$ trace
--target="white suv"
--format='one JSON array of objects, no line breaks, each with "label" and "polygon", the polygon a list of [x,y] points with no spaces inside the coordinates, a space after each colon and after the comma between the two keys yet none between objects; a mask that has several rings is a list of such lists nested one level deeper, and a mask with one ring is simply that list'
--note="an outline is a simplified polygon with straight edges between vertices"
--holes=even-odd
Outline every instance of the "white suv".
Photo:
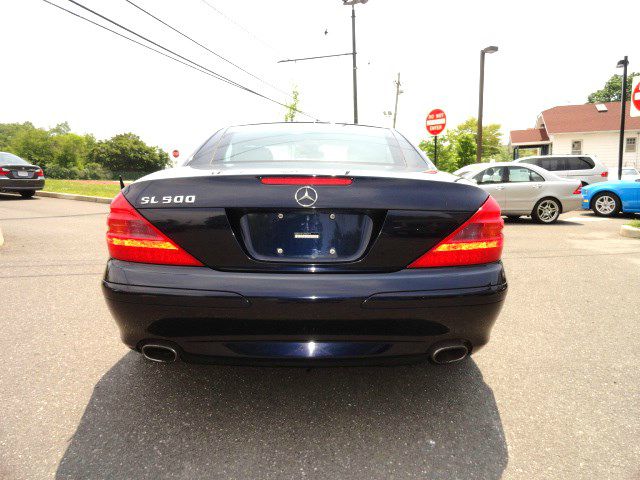
[{"label": "white suv", "polygon": [[564,178],[580,180],[585,185],[609,180],[608,179],[608,168],[598,160],[595,156],[581,155],[548,155],[546,156],[540,156],[519,158],[514,162],[533,164],[552,172],[556,175]]}]

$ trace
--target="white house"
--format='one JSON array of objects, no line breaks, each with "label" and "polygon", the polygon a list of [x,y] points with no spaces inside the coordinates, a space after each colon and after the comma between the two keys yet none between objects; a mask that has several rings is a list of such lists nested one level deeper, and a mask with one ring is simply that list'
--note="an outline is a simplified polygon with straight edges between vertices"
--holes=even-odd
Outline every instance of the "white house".
[{"label": "white house", "polygon": [[[607,102],[609,103],[559,106],[544,111],[538,116],[534,129],[516,130],[510,132],[510,145],[514,151],[514,158],[518,157],[520,149],[538,148],[541,154],[576,154],[595,155],[610,168],[617,168],[618,160],[621,102]],[[623,165],[640,167],[640,117],[629,117],[629,105],[627,105],[626,112]]]}]

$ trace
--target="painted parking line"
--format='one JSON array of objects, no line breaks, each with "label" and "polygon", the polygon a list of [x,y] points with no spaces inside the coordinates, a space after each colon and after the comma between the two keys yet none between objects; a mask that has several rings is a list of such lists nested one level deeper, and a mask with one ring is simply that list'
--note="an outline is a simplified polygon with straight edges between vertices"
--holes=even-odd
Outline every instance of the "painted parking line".
[{"label": "painted parking line", "polygon": [[572,217],[568,218],[563,218],[562,220],[566,222],[574,222],[578,223],[583,222],[593,222],[606,221],[607,219],[608,218],[592,217]]}]

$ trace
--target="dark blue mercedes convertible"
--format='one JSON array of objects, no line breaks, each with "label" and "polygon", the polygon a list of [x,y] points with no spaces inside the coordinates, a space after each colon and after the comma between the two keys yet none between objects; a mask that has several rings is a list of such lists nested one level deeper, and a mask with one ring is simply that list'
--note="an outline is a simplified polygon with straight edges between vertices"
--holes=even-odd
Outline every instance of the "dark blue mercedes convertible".
[{"label": "dark blue mercedes convertible", "polygon": [[508,288],[501,262],[503,221],[497,203],[486,192],[466,181],[436,170],[433,164],[396,130],[340,124],[288,123],[238,126],[221,129],[206,141],[183,166],[151,174],[124,188],[110,206],[107,239],[110,255],[103,283],[104,294],[126,344],[154,361],[310,365],[390,363],[425,360],[440,364],[459,361],[486,344]]}]

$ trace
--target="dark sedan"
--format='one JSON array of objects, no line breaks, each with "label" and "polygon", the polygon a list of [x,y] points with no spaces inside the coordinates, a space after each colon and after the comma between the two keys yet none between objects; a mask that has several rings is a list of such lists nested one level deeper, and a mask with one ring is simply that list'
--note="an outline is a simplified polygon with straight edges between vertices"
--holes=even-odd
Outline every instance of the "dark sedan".
[{"label": "dark sedan", "polygon": [[389,129],[349,125],[289,123],[228,127],[217,132],[181,167],[151,174],[126,187],[112,202],[107,237],[110,255],[103,283],[104,294],[125,343],[151,360],[164,361],[305,365],[394,363],[427,359],[439,364],[457,362],[486,344],[505,297],[507,286],[501,258],[503,221],[497,203],[485,192],[469,182],[440,171],[398,132]]},{"label": "dark sedan", "polygon": [[33,196],[37,190],[43,189],[45,181],[43,172],[41,168],[28,162],[17,156],[11,153],[5,152],[0,152],[0,192],[12,192],[19,193],[25,198],[29,198]]}]

